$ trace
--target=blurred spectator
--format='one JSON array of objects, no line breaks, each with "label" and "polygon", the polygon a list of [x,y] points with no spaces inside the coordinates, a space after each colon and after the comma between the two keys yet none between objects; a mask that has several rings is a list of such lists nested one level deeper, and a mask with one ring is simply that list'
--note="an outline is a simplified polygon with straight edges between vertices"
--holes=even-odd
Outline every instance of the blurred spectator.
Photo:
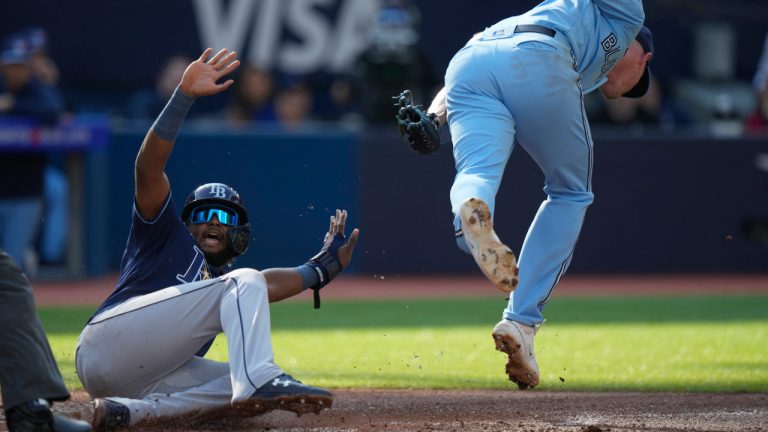
[{"label": "blurred spectator", "polygon": [[44,29],[37,27],[30,27],[22,31],[29,45],[30,55],[30,65],[34,76],[42,83],[49,86],[59,86],[60,74],[59,69],[55,62],[48,54],[48,40],[47,33]]},{"label": "blurred spectator", "polygon": [[369,48],[360,58],[356,67],[360,82],[366,83],[363,92],[365,114],[368,121],[390,122],[394,115],[392,97],[397,95],[405,89],[409,89],[413,92],[414,100],[428,100],[436,91],[436,74],[419,43],[418,25],[420,18],[418,9],[408,0],[381,0]]},{"label": "blurred spectator", "polygon": [[290,129],[294,129],[302,126],[313,119],[311,116],[313,108],[313,94],[308,85],[302,82],[293,82],[282,88],[278,92],[275,97],[275,112],[278,122],[283,128]]},{"label": "blurred spectator", "polygon": [[768,85],[768,34],[766,34],[762,53],[759,60],[753,80],[753,87],[757,93],[761,93]]},{"label": "blurred spectator", "polygon": [[[32,276],[36,270],[36,258],[30,256],[37,225],[28,222],[40,220],[44,184],[43,175],[46,164],[46,154],[35,152],[27,153],[4,153],[0,163],[0,182],[3,186],[0,190],[0,246],[4,249]],[[63,107],[62,99],[53,87],[45,85],[33,76],[30,60],[30,49],[26,38],[19,33],[4,38],[0,55],[0,114],[4,121],[31,121],[48,125],[55,124]]]},{"label": "blurred spectator", "polygon": [[42,197],[44,189],[43,178],[46,161],[45,155],[41,153],[3,153],[0,165],[0,183],[2,187],[0,191],[0,248],[4,249],[25,269],[32,273],[37,271],[37,260],[33,252],[33,244],[38,225],[29,221],[39,221],[42,211]]},{"label": "blurred spectator", "polygon": [[2,65],[2,87],[0,87],[0,114],[7,116],[30,118],[35,120],[44,125],[56,125],[63,110],[63,99],[55,87],[44,84],[33,74],[30,60],[31,56],[30,48],[25,37],[19,34],[15,34],[5,38],[3,45],[0,61]]},{"label": "blurred spectator", "polygon": [[628,98],[608,99],[603,96],[603,101],[605,108],[604,116],[598,120],[616,124],[621,124],[625,125],[634,123],[651,124],[655,125],[660,123],[662,114],[662,104],[661,91],[658,83],[654,81],[645,96],[636,99]]},{"label": "blurred spectator", "polygon": [[680,125],[688,123],[687,116],[680,110],[675,107],[674,103],[665,96],[664,88],[656,77],[651,74],[651,84],[646,95],[640,98],[629,98],[607,99],[599,92],[593,92],[586,96],[585,107],[592,124],[635,125],[642,125],[657,126],[664,130],[671,130]]},{"label": "blurred spectator", "polygon": [[46,166],[43,175],[44,192],[43,197],[43,214],[40,228],[38,250],[40,263],[48,265],[59,265],[65,263],[65,254],[69,238],[69,216],[70,182],[63,168],[62,155],[56,154],[57,163],[53,163],[51,155],[48,155]]},{"label": "blurred spectator", "polygon": [[344,75],[337,75],[324,82],[325,85],[319,86],[316,92],[316,103],[315,110],[320,120],[330,122],[335,122],[341,125],[354,127],[358,126],[364,122],[364,117],[362,111],[359,85],[352,76]]},{"label": "blurred spectator", "polygon": [[[65,171],[61,155],[57,154],[53,155],[49,154],[44,174],[43,214],[40,230],[38,249],[40,261],[45,264],[62,264],[65,258],[65,252],[68,239],[69,213],[69,181]],[[60,76],[58,67],[53,59],[48,55],[47,33],[44,29],[37,27],[29,27],[22,32],[27,42],[30,52],[30,66],[34,77],[44,85],[51,87],[51,91],[58,93],[58,87]]]},{"label": "blurred spectator", "polygon": [[755,111],[745,119],[745,132],[753,134],[764,133],[768,132],[768,85],[765,85],[759,93],[756,93],[756,97],[757,101]]},{"label": "blurred spectator", "polygon": [[[762,52],[756,70],[753,80],[752,85],[756,101],[756,106],[752,114],[745,119],[744,128],[744,132],[748,134],[768,134],[768,34],[766,34]],[[768,244],[768,217],[758,217],[748,219],[742,222],[742,229],[747,238],[753,241],[765,244]],[[756,161],[758,168],[768,172],[768,155],[762,154],[757,156]]]},{"label": "blurred spectator", "polygon": [[275,91],[275,81],[273,76],[268,70],[252,65],[248,65],[240,70],[233,86],[233,98],[226,113],[227,120],[233,125],[238,126],[248,125],[252,122],[273,122],[277,119],[273,103],[273,99]]},{"label": "blurred spectator", "polygon": [[746,118],[745,125],[745,131],[749,133],[763,133],[768,132],[768,35],[767,33],[763,49],[753,80],[753,89],[756,101],[756,107],[752,114]]},{"label": "blurred spectator", "polygon": [[175,55],[168,59],[158,74],[153,87],[142,89],[133,94],[128,104],[127,111],[128,118],[136,119],[151,119],[157,116],[161,112],[169,98],[173,93],[191,59],[181,55]]}]

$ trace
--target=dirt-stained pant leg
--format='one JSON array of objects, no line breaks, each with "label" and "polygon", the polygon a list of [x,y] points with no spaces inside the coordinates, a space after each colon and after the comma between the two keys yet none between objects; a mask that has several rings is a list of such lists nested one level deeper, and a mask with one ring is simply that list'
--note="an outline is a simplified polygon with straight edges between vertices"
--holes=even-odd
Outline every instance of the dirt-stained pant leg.
[{"label": "dirt-stained pant leg", "polygon": [[0,326],[3,332],[0,342],[0,388],[2,392],[3,404],[6,409],[19,403],[38,398],[53,400],[64,400],[70,397],[62,378],[36,311],[31,285],[19,267],[7,253],[0,249]]},{"label": "dirt-stained pant leg", "polygon": [[[271,343],[269,306],[265,279],[260,272],[250,269],[240,269],[214,279],[171,287],[143,296],[134,298],[95,317],[82,333],[78,343],[77,370],[85,388],[94,397],[117,397],[131,409],[131,424],[149,417],[175,416],[221,408],[222,404],[246,399],[259,387],[282,372],[274,363]],[[229,364],[196,359],[195,354],[209,339],[222,332],[227,336]],[[159,393],[168,397],[157,397]]]}]

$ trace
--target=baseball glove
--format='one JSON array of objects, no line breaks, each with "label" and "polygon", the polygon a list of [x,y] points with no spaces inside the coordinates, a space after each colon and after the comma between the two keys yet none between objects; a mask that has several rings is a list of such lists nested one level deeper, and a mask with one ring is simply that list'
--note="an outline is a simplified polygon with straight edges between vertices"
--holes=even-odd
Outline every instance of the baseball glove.
[{"label": "baseball glove", "polygon": [[410,90],[404,90],[399,96],[393,97],[397,111],[396,118],[401,136],[411,147],[416,152],[427,155],[435,153],[440,146],[439,122],[436,114],[425,112],[422,106],[413,104],[412,95]]}]

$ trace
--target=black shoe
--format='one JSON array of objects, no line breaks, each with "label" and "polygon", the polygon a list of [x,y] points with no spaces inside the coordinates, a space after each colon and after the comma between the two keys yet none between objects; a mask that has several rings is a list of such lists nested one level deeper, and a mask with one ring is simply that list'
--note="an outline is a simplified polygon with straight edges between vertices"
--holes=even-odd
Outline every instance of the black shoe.
[{"label": "black shoe", "polygon": [[91,426],[86,422],[56,415],[51,412],[50,405],[45,399],[36,399],[13,406],[6,411],[6,421],[9,432],[88,432],[92,431]]},{"label": "black shoe", "polygon": [[85,421],[72,419],[62,416],[54,415],[54,431],[59,432],[92,432],[93,429],[89,423]]},{"label": "black shoe", "polygon": [[127,406],[107,399],[96,398],[95,403],[94,414],[92,422],[93,430],[97,432],[104,432],[117,430],[129,427],[130,417],[130,411]]},{"label": "black shoe", "polygon": [[330,408],[333,401],[332,394],[327,390],[306,385],[286,374],[282,374],[262,386],[248,399],[235,405],[236,409],[249,415],[257,415],[275,409],[290,411],[300,415],[312,412],[318,414],[321,410]]}]

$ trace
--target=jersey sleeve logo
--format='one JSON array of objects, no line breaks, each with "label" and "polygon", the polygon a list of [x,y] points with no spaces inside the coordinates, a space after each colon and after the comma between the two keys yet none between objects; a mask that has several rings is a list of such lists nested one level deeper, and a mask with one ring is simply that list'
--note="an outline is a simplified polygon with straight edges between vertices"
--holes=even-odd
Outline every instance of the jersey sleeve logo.
[{"label": "jersey sleeve logo", "polygon": [[602,40],[600,44],[605,53],[604,56],[604,63],[601,69],[602,76],[603,75],[607,74],[621,58],[623,54],[619,45],[618,40],[614,33],[610,33],[607,37]]},{"label": "jersey sleeve logo", "polygon": [[618,42],[617,38],[616,38],[615,34],[611,33],[602,41],[601,40],[601,45],[604,51],[608,52],[612,50],[617,46]]}]

